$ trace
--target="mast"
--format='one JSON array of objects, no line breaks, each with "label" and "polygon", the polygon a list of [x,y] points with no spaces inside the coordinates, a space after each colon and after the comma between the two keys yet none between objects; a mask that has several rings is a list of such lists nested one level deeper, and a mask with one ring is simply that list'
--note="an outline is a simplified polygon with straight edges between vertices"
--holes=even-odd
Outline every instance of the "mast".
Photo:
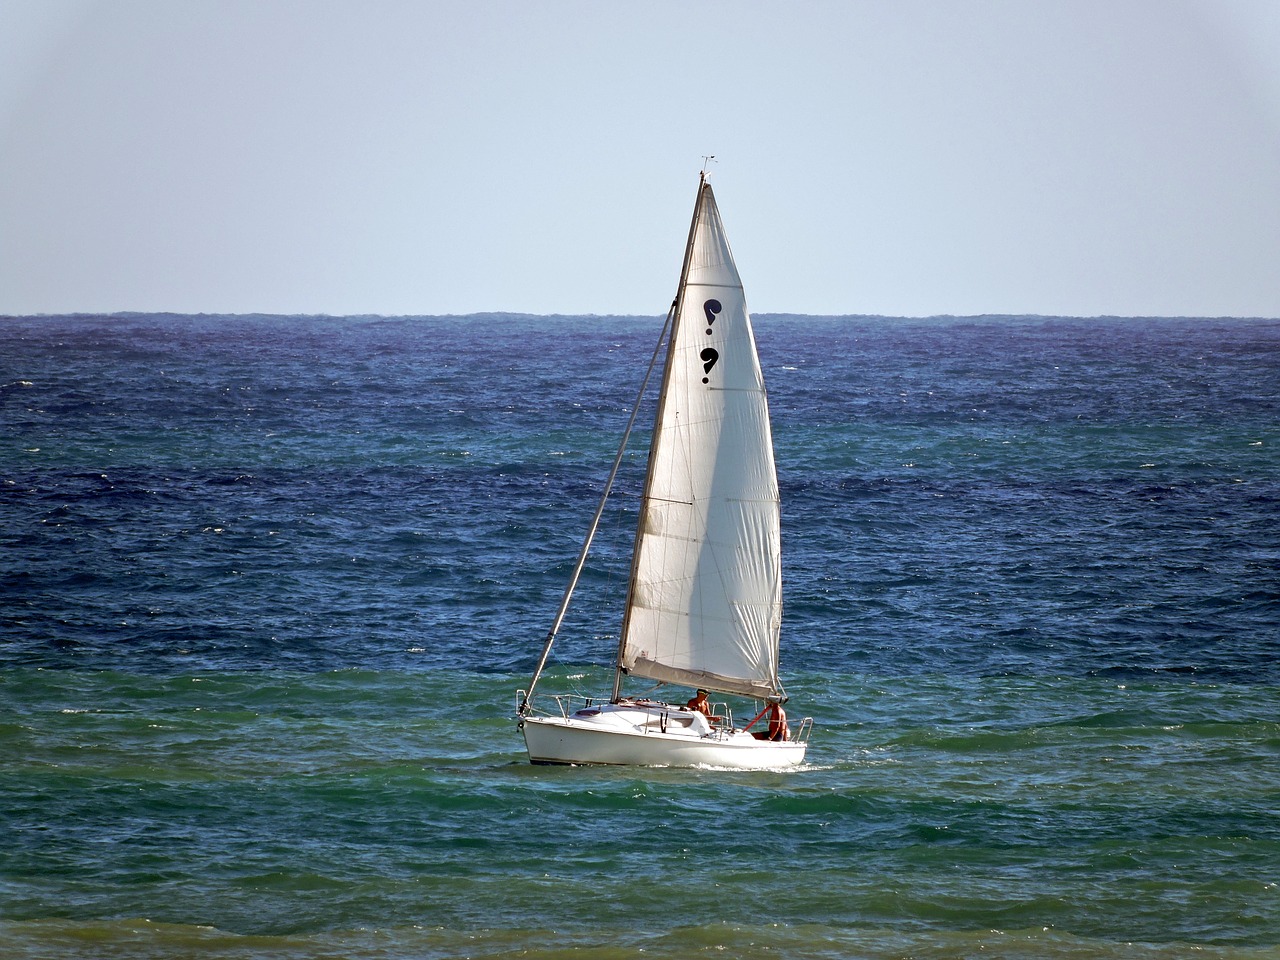
[{"label": "mast", "polygon": [[706,179],[705,166],[701,174],[676,296],[670,311],[671,327],[656,415],[651,436],[648,463],[641,499],[631,567],[617,654],[615,658],[615,678],[611,699],[615,702],[620,699],[624,673],[622,665],[630,621],[646,515],[654,469],[654,451],[666,404],[672,369],[672,352],[677,341],[677,337],[698,224],[702,211]]}]

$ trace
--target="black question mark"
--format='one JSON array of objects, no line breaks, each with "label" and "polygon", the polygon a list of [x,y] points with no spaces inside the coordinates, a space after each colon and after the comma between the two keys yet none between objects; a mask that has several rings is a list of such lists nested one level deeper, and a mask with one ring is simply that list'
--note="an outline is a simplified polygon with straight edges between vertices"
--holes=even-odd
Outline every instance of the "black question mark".
[{"label": "black question mark", "polygon": [[[709,299],[702,304],[707,322],[706,335],[712,335],[712,326],[716,317],[722,310],[722,305],[717,299]],[[704,373],[709,373],[719,358],[719,352],[711,348],[706,348],[700,353],[700,357],[704,362]],[[704,377],[702,383],[708,383],[710,378]]]},{"label": "black question mark", "polygon": [[[709,373],[719,358],[719,353],[714,349],[709,347],[702,350],[699,356],[704,362],[704,373]],[[704,377],[702,383],[709,383],[709,377]]]},{"label": "black question mark", "polygon": [[706,334],[711,335],[712,331],[711,327],[714,322],[716,316],[722,309],[721,303],[715,299],[706,300],[703,305],[708,327]]}]

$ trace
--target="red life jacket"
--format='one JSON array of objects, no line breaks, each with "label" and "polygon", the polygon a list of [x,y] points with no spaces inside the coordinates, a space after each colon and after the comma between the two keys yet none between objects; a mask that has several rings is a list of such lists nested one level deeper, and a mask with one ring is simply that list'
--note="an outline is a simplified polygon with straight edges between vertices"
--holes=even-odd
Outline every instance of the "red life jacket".
[{"label": "red life jacket", "polygon": [[769,741],[785,741],[789,739],[789,729],[787,724],[786,715],[780,704],[774,703],[771,707],[769,717]]}]

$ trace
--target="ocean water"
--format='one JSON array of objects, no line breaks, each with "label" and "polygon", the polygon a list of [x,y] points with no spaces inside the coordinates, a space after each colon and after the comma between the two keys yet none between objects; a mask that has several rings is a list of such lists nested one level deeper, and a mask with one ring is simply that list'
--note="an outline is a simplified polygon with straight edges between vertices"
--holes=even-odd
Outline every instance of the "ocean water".
[{"label": "ocean water", "polygon": [[[796,772],[531,767],[513,713],[553,615],[661,322],[659,318],[474,316],[417,318],[121,315],[0,319],[0,955],[16,958],[450,958],[461,957],[1272,958],[1280,955],[1280,320],[756,317],[783,489],[784,670],[792,714],[815,720],[808,765]],[[541,690],[607,691],[646,441],[642,428]]]}]

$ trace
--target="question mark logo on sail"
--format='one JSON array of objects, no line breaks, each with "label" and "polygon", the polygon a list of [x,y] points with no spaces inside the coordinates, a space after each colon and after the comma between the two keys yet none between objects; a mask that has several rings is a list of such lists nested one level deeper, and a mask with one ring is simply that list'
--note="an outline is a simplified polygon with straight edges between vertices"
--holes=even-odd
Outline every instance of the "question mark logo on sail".
[{"label": "question mark logo on sail", "polygon": [[716,316],[722,309],[721,303],[715,299],[710,299],[704,302],[704,311],[707,321],[707,327],[706,334],[711,336],[712,332],[711,328]]},{"label": "question mark logo on sail", "polygon": [[[709,373],[719,358],[719,353],[714,349],[709,347],[702,350],[700,354],[700,359],[704,361],[704,373]],[[704,377],[702,381],[704,384],[709,382],[709,377]]]},{"label": "question mark logo on sail", "polygon": [[[716,317],[722,310],[722,305],[717,299],[709,299],[702,304],[707,322],[706,334],[710,336],[713,332],[712,327]],[[700,358],[704,363],[704,373],[708,374],[719,358],[719,352],[709,347],[701,351]],[[704,384],[709,382],[709,377],[704,377],[702,381]]]}]

